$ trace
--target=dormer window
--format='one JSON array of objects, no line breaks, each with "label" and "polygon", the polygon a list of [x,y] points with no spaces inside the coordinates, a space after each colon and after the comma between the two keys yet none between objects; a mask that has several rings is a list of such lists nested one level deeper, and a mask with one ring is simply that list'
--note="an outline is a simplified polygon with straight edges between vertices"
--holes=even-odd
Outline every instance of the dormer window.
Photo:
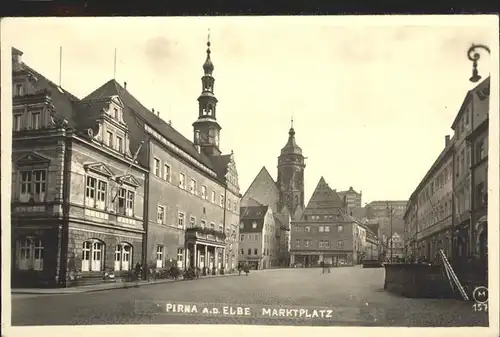
[{"label": "dormer window", "polygon": [[252,228],[255,229],[257,228],[257,222],[254,221],[252,224]]},{"label": "dormer window", "polygon": [[114,108],[114,118],[117,120],[119,120],[119,112],[117,108]]}]

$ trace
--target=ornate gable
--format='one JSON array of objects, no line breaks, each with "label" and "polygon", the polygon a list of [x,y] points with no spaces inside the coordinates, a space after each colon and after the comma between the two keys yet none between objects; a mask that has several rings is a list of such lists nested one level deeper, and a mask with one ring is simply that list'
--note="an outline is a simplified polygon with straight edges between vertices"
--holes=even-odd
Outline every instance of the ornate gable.
[{"label": "ornate gable", "polygon": [[103,163],[90,163],[92,164],[88,164],[84,165],[84,169],[87,171],[91,171],[98,174],[103,175],[109,178],[115,175],[114,174],[113,172],[108,166]]},{"label": "ornate gable", "polygon": [[113,95],[115,96],[111,96],[111,101],[118,105],[122,108],[124,108],[124,106],[125,106],[123,102],[119,96],[120,95]]},{"label": "ornate gable", "polygon": [[29,153],[24,155],[15,161],[16,166],[35,165],[47,165],[50,163],[50,159],[42,155],[35,152],[31,152]]},{"label": "ornate gable", "polygon": [[129,175],[125,175],[117,177],[116,179],[119,183],[128,185],[136,188],[140,186],[140,184],[138,180],[132,175],[128,174]]}]

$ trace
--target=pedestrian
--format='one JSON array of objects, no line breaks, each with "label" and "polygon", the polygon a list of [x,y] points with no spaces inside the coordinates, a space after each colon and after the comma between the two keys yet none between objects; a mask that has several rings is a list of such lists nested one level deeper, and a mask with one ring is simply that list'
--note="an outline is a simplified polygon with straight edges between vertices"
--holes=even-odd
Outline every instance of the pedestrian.
[{"label": "pedestrian", "polygon": [[241,263],[238,264],[238,268],[239,276],[240,276],[242,271],[242,267]]},{"label": "pedestrian", "polygon": [[321,261],[320,265],[322,269],[322,273],[325,273],[325,265],[324,261]]},{"label": "pedestrian", "polygon": [[135,268],[136,283],[136,287],[140,286],[139,285],[139,281],[141,277],[141,273],[142,269],[140,262],[137,262]]}]

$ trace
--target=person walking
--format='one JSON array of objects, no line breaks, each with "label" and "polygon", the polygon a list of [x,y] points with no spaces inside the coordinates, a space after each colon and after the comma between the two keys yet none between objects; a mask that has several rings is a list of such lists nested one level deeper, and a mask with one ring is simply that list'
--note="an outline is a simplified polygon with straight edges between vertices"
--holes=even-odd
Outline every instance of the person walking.
[{"label": "person walking", "polygon": [[137,262],[135,266],[135,269],[136,285],[134,286],[139,287],[139,283],[141,276],[142,267],[140,263],[141,262]]},{"label": "person walking", "polygon": [[324,261],[321,261],[320,265],[322,269],[322,273],[325,273],[325,265]]}]

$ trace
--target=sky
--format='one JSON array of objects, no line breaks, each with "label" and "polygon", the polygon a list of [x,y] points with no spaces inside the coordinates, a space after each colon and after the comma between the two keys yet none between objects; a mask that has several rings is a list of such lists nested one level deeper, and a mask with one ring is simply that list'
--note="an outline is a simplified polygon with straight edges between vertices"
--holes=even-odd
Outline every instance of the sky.
[{"label": "sky", "polygon": [[[468,90],[474,86],[469,80],[472,66],[465,53],[472,43],[490,44],[495,41],[490,21],[477,17],[434,18],[381,16],[377,17],[345,17],[117,18],[39,18],[2,20],[2,39],[24,52],[23,61],[54,82],[59,83],[60,51],[62,46],[61,86],[76,96],[82,98],[114,77],[148,108],[153,108],[187,138],[193,139],[192,125],[198,114],[197,99],[201,92],[202,65],[206,57],[206,43],[209,28],[215,81],[215,94],[218,99],[217,118],[222,127],[221,148],[224,153],[234,152],[242,195],[264,165],[275,179],[278,154],[287,141],[292,115],[298,144],[306,157],[305,180],[305,197],[307,202],[322,175],[332,189],[345,190],[351,186],[363,195],[363,204],[376,200],[407,200],[444,147],[446,134],[453,135],[451,125]],[[482,54],[478,69],[484,78],[489,74],[489,56]]]}]

